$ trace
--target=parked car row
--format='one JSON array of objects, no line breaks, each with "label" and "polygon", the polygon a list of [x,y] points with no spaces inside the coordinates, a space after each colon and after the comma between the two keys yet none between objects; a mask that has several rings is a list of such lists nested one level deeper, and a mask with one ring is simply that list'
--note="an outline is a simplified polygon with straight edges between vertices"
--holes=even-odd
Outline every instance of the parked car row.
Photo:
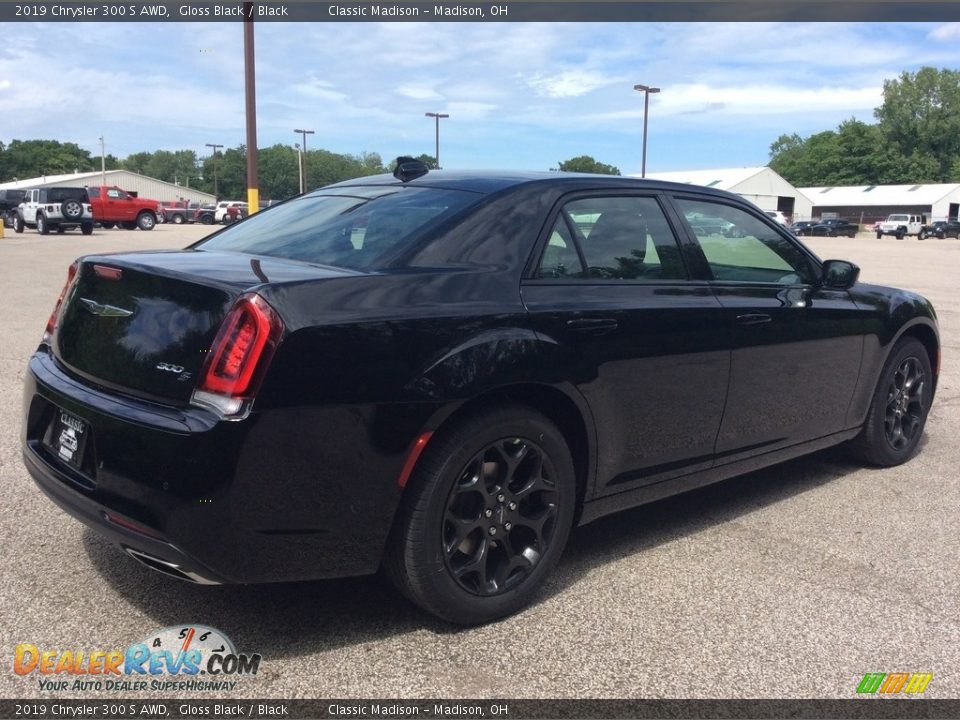
[{"label": "parked car row", "polygon": [[818,221],[798,221],[789,226],[789,230],[796,236],[823,236],[836,237],[841,235],[853,238],[859,230],[859,225],[839,218],[831,218]]}]

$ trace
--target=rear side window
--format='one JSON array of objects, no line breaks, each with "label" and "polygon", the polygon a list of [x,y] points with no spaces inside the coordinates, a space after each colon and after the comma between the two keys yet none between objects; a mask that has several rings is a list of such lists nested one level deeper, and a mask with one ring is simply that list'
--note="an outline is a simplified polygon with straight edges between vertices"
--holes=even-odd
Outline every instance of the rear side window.
[{"label": "rear side window", "polygon": [[416,188],[392,186],[341,188],[339,194],[323,192],[291,200],[266,212],[259,213],[197,245],[197,249],[224,250],[277,257],[354,269],[381,269],[396,252],[413,245],[444,223],[479,202],[483,196],[473,192],[432,188]]},{"label": "rear side window", "polygon": [[606,280],[678,280],[687,278],[675,237],[656,199],[651,197],[608,197],[579,198],[566,204],[556,220],[537,271],[539,278]]}]

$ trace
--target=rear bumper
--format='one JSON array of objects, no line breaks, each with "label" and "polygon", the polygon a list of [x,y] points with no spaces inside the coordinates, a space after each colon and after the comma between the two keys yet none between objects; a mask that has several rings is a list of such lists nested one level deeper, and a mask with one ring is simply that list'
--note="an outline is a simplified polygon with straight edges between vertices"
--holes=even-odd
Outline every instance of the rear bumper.
[{"label": "rear bumper", "polygon": [[[241,422],[220,421],[214,414],[199,408],[172,408],[105,393],[68,375],[44,348],[32,356],[25,379],[22,446],[25,465],[40,488],[59,506],[145,564],[182,579],[218,583],[255,583],[338,577],[371,573],[378,567],[401,492],[396,483],[407,447],[401,442],[382,448],[371,442],[371,430],[389,420],[386,409],[373,407],[285,408],[254,413]],[[61,460],[43,440],[52,417],[60,409],[90,426],[85,459],[79,471]]]},{"label": "rear bumper", "polygon": [[[71,515],[126,551],[128,555],[154,569],[176,578],[202,584],[219,584],[227,581],[208,568],[204,567],[194,558],[188,556],[163,537],[153,537],[132,529],[138,524],[71,488],[72,480],[69,475],[57,469],[55,464],[44,459],[44,451],[33,443],[28,443],[23,450],[23,457],[26,468],[37,484],[51,500]],[[120,522],[128,523],[125,528]]]}]

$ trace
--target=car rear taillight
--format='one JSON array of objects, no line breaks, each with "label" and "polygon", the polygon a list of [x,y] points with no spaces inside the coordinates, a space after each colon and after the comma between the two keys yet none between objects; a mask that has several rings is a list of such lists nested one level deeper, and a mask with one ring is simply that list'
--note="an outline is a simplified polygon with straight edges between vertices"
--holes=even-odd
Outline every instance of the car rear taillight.
[{"label": "car rear taillight", "polygon": [[48,320],[42,341],[47,342],[57,325],[61,308],[64,300],[77,274],[80,264],[78,259],[68,268],[68,276],[63,288],[57,300],[54,308]]},{"label": "car rear taillight", "polygon": [[211,407],[226,417],[236,418],[245,414],[257,390],[284,329],[282,320],[269,304],[257,294],[248,294],[239,298],[227,315],[213,343],[201,373],[199,384],[192,397],[194,403]]}]

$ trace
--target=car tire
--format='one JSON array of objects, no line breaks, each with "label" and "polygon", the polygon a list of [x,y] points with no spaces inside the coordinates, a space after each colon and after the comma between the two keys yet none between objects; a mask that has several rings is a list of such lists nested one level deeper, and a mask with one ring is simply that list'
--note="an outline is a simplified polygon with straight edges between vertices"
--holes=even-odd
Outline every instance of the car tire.
[{"label": "car tire", "polygon": [[83,223],[81,226],[81,231],[83,235],[91,235],[93,232],[94,226],[93,228],[93,223]]},{"label": "car tire", "polygon": [[65,227],[61,225],[57,225],[56,228],[56,232],[59,234],[64,234],[64,233],[66,229]]},{"label": "car tire", "polygon": [[174,215],[172,219],[172,223],[177,225],[182,224],[184,223],[184,219],[183,215],[177,214],[175,215]]},{"label": "car tire", "polygon": [[200,220],[201,224],[210,225],[214,223],[214,220],[212,216],[208,214],[201,217]]},{"label": "car tire", "polygon": [[101,227],[105,229],[112,229],[117,225],[113,222],[101,222]]},{"label": "car tire", "polygon": [[856,231],[851,231],[848,235],[849,238],[851,239],[855,238],[856,234]]},{"label": "car tire", "polygon": [[896,239],[901,240],[904,238],[905,234],[906,233],[902,230],[898,230],[895,235]]},{"label": "car tire", "polygon": [[878,382],[861,433],[851,442],[854,453],[862,460],[870,464],[883,467],[899,465],[910,459],[917,450],[932,400],[933,384],[934,379],[928,354],[923,344],[914,337],[900,339],[891,351]]},{"label": "car tire", "polygon": [[13,226],[14,232],[18,234],[23,233],[25,226],[23,218],[18,213],[14,215],[13,222]]},{"label": "car tire", "polygon": [[416,466],[404,494],[383,562],[386,573],[405,596],[432,614],[455,624],[480,624],[508,615],[529,604],[559,559],[573,523],[577,496],[572,457],[562,434],[549,419],[528,407],[512,405],[488,409],[435,434]]},{"label": "car tire", "polygon": [[62,216],[67,220],[72,221],[77,221],[83,216],[83,205],[78,201],[74,199],[67,199],[62,202],[60,208]]},{"label": "car tire", "polygon": [[928,236],[926,231],[922,230],[918,232],[918,240],[925,240]]},{"label": "car tire", "polygon": [[881,231],[877,231],[876,234],[876,239],[880,240],[881,239],[882,239],[883,234]]},{"label": "car tire", "polygon": [[137,216],[136,227],[143,231],[148,231],[153,230],[157,222],[157,218],[153,213],[144,211]]},{"label": "car tire", "polygon": [[38,213],[36,217],[36,228],[39,234],[44,235],[48,235],[50,231],[49,225],[43,213]]}]

